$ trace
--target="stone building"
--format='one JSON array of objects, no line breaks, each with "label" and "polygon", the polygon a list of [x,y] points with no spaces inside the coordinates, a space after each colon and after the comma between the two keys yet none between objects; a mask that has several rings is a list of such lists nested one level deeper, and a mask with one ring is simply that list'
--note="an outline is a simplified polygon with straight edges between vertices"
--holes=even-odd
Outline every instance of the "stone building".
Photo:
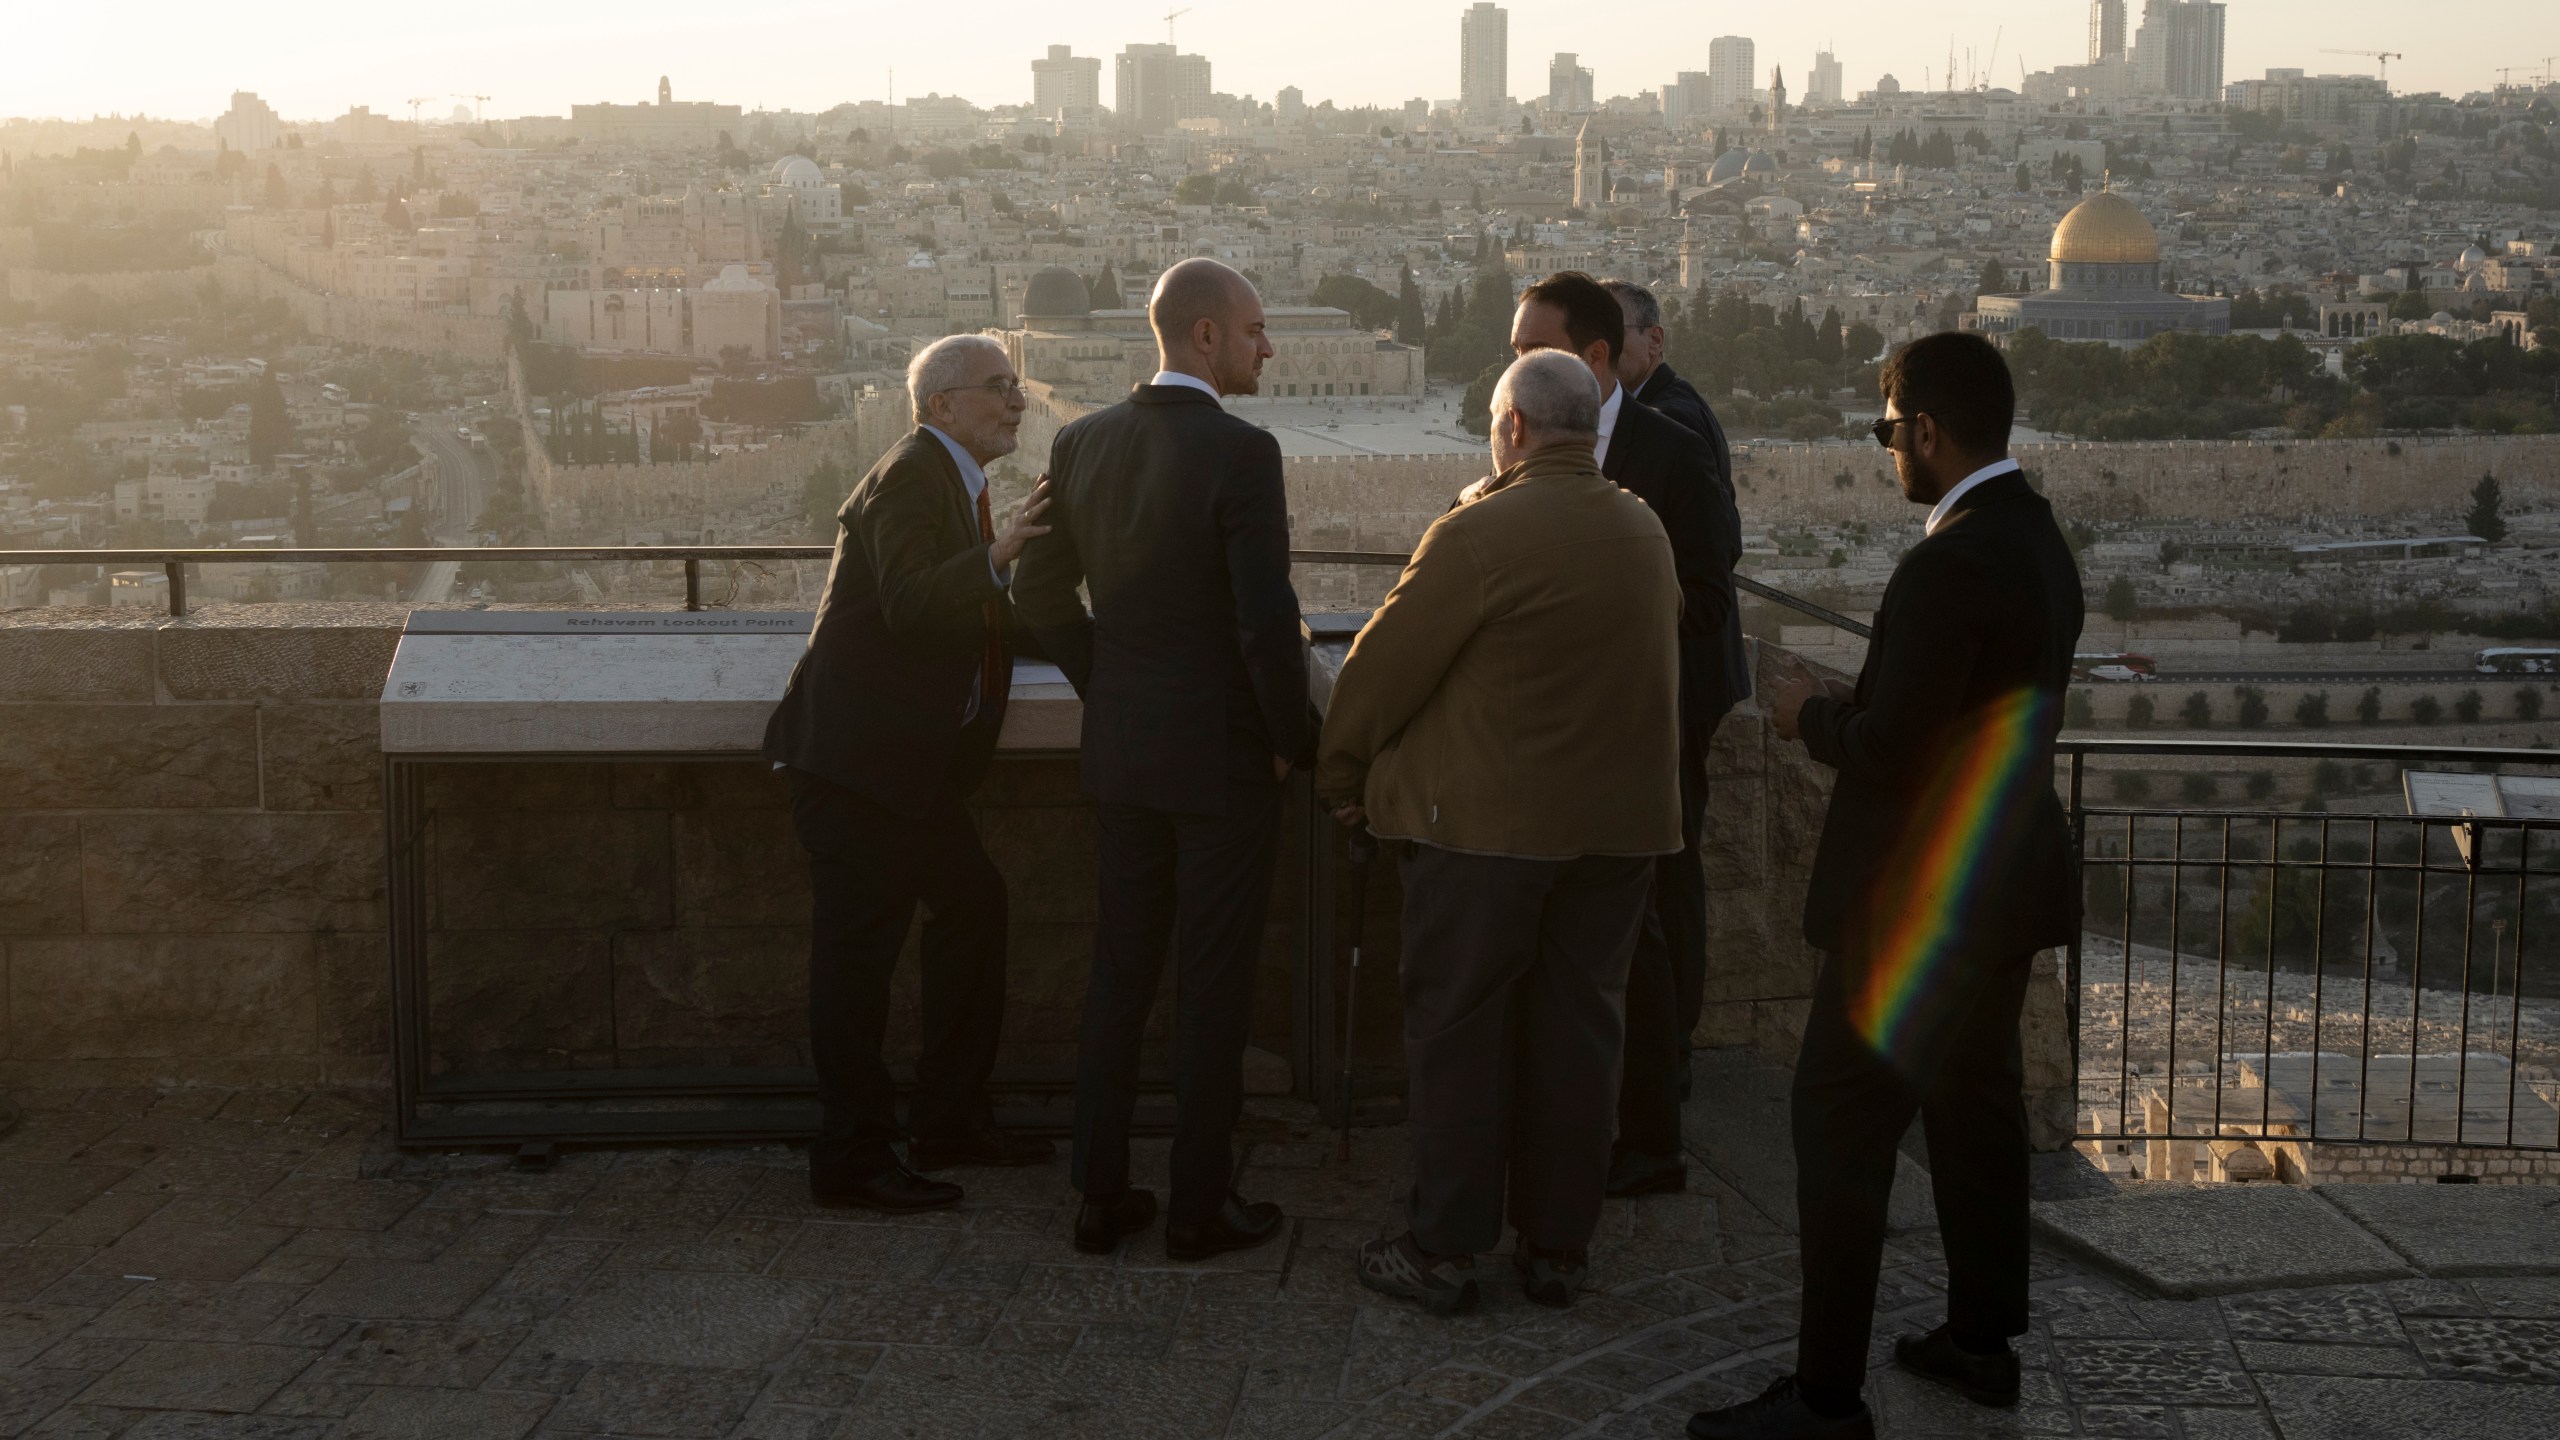
[{"label": "stone building", "polygon": [[2053,231],[2047,285],[2034,291],[1979,296],[1975,311],[1960,318],[1961,326],[1998,339],[2031,328],[2055,339],[2131,345],[2158,333],[2181,330],[2223,335],[2229,331],[2229,302],[2226,298],[2175,294],[2162,289],[2158,233],[2137,207],[2120,196],[2103,190],[2072,209]]}]

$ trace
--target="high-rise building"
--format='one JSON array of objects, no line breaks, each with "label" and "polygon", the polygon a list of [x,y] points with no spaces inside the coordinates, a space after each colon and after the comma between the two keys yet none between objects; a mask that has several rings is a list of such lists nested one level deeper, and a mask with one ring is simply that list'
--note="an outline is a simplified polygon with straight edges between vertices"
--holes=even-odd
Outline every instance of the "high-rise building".
[{"label": "high-rise building", "polygon": [[1306,108],[1303,90],[1295,86],[1285,86],[1276,93],[1274,111],[1277,123],[1287,125],[1303,123],[1306,116]]},{"label": "high-rise building", "polygon": [[1661,89],[1662,108],[1666,126],[1676,132],[1704,119],[1709,113],[1709,78],[1706,72],[1691,71],[1679,73],[1676,79]]},{"label": "high-rise building", "polygon": [[1507,76],[1507,11],[1487,0],[1478,0],[1461,17],[1460,109],[1472,119],[1497,119],[1511,107]]},{"label": "high-rise building", "polygon": [[234,151],[251,151],[269,149],[280,143],[283,129],[280,116],[254,92],[234,92],[228,112],[215,119],[214,129],[218,139]]},{"label": "high-rise building", "polygon": [[1100,106],[1100,57],[1075,57],[1068,45],[1050,45],[1046,58],[1032,61],[1035,113],[1054,120],[1070,109],[1091,110]]},{"label": "high-rise building", "polygon": [[1594,109],[1594,78],[1592,69],[1578,65],[1578,54],[1570,52],[1556,52],[1550,64],[1547,106],[1551,112],[1583,113]]},{"label": "high-rise building", "polygon": [[1709,47],[1708,106],[1721,119],[1726,112],[1742,110],[1752,102],[1754,90],[1755,43],[1747,37],[1723,36],[1712,40]]},{"label": "high-rise building", "polygon": [[2225,6],[2215,0],[2148,0],[2142,24],[2132,46],[2131,60],[2137,89],[2142,93],[2183,99],[2220,101],[2223,95]]},{"label": "high-rise building", "polygon": [[1157,134],[1173,131],[1181,120],[1210,114],[1211,72],[1207,57],[1179,53],[1173,44],[1129,44],[1115,60],[1114,106],[1119,126],[1134,133]]},{"label": "high-rise building", "polygon": [[1836,107],[1844,102],[1842,67],[1831,50],[1818,51],[1811,67],[1804,102],[1807,106]]},{"label": "high-rise building", "polygon": [[2126,0],[2091,0],[2088,60],[2093,63],[2122,56],[2126,47]]}]

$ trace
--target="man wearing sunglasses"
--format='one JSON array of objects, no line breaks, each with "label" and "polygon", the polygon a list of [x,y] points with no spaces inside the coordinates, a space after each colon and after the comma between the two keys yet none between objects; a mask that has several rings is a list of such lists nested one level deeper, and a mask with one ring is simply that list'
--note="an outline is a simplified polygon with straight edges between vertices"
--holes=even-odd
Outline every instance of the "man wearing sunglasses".
[{"label": "man wearing sunglasses", "polygon": [[1808,884],[1804,937],[1827,955],[1816,981],[1790,1098],[1804,1276],[1796,1370],[1753,1401],[1692,1417],[1687,1432],[1698,1440],[1865,1440],[1876,1432],[1861,1396],[1898,1142],[1916,1115],[1922,1121],[1948,1273],[1947,1324],[1896,1340],[1895,1363],[1988,1407],[2017,1404],[2020,1363],[2008,1344],[2028,1323],[2028,1144],[2018,1026],[2035,952],[2068,943],[2077,925],[2066,823],[2054,789],[2054,744],[2084,609],[2078,572],[2051,510],[2006,453],[2015,395],[2002,355],[1980,335],[1946,332],[1906,344],[1881,369],[1884,415],[1875,425],[1907,500],[1930,507],[1923,538],[1901,558],[1881,603],[1855,688],[1822,683],[1798,666],[1768,697],[1772,727],[1839,773]]},{"label": "man wearing sunglasses", "polygon": [[[811,1049],[824,1119],[809,1160],[815,1201],[897,1214],[958,1204],[962,1187],[917,1172],[964,1164],[1029,1165],[1051,1158],[1052,1142],[995,1129],[985,1095],[1004,1013],[1008,892],[962,804],[984,775],[1002,726],[1012,674],[1005,589],[1048,501],[1041,486],[999,531],[983,466],[1013,451],[1026,397],[1001,346],[981,335],[939,339],[914,356],[907,379],[917,424],[857,483],[839,513],[836,549],[808,646],[767,729],[763,753],[789,774],[795,829],[810,858],[813,901],[810,986]],[[919,903],[926,912],[920,952],[923,1048],[906,1161],[890,1147],[898,1132],[891,1078],[881,1059],[892,972]]]}]

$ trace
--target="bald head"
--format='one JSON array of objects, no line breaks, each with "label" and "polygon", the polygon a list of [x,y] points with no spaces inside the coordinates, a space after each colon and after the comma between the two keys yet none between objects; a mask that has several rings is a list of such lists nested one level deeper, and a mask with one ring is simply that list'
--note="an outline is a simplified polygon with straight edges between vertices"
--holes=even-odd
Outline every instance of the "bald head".
[{"label": "bald head", "polygon": [[1260,365],[1273,351],[1264,335],[1265,319],[1257,292],[1241,273],[1214,260],[1198,256],[1172,265],[1160,275],[1149,303],[1149,319],[1159,344],[1162,367],[1210,381],[1223,394],[1251,394],[1257,389]]}]

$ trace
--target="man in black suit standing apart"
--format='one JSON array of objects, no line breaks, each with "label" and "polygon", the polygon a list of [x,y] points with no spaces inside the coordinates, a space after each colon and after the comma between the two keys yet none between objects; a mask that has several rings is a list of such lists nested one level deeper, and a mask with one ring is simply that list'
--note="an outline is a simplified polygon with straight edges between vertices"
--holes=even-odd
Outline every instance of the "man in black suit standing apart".
[{"label": "man in black suit standing apart", "polygon": [[2015,394],[2001,354],[1979,335],[1948,332],[1910,342],[1883,366],[1877,440],[1891,448],[1905,497],[1930,507],[1925,538],[1905,554],[1887,588],[1855,689],[1821,684],[1799,668],[1770,698],[1772,725],[1839,773],[1810,880],[1804,934],[1828,955],[1816,983],[1791,1095],[1804,1280],[1797,1371],[1751,1402],[1694,1417],[1687,1429],[1700,1440],[1873,1436],[1861,1395],[1897,1143],[1916,1113],[1923,1122],[1948,1273],[1946,1325],[1895,1341],[1896,1363],[1990,1406],[2016,1404],[2020,1366],[2007,1341],[2028,1324],[2028,1152],[2019,1027],[2033,953],[2068,943],[2077,922],[2067,824],[2054,790],[2054,746],[2084,611],[2079,573],[2050,509],[2006,454]]},{"label": "man in black suit standing apart", "polygon": [[[1007,892],[962,803],[984,775],[1003,721],[1012,671],[1003,591],[1047,501],[1037,490],[1003,532],[996,531],[983,466],[1014,449],[1025,396],[1001,346],[979,335],[939,340],[916,355],[907,377],[918,429],[899,440],[855,486],[838,514],[839,538],[808,645],[768,726],[762,752],[790,776],[795,829],[810,858],[813,899],[810,995],[812,1050],[824,1120],[811,1150],[811,1189],[818,1202],[900,1213],[958,1204],[961,1187],[914,1173],[956,1164],[1032,1165],[1055,1153],[1049,1141],[997,1131],[984,1096],[1004,1013]],[[881,1059],[892,971],[919,902],[928,911],[921,942],[923,1051],[918,1063],[908,1164],[890,1148],[898,1132],[891,1079]]]},{"label": "man in black suit standing apart", "polygon": [[1165,1249],[1177,1261],[1263,1244],[1280,1230],[1280,1208],[1234,1195],[1232,1137],[1242,1107],[1242,1062],[1287,773],[1312,761],[1315,735],[1290,565],[1280,449],[1271,435],[1221,407],[1221,395],[1255,393],[1262,362],[1272,354],[1259,298],[1242,275],[1209,259],[1190,259],[1164,272],[1148,307],[1163,368],[1122,402],[1062,428],[1052,450],[1053,530],[1027,548],[1015,594],[1021,617],[1072,681],[1084,704],[1081,774],[1098,807],[1099,917],[1080,1039],[1073,1180],[1085,1198],[1074,1231],[1078,1248],[1104,1254],[1154,1218],[1153,1193],[1129,1186],[1129,1140],[1142,1036],[1169,943],[1176,957],[1175,1128]]},{"label": "man in black suit standing apart", "polygon": [[1511,344],[1518,355],[1549,348],[1574,352],[1591,370],[1603,394],[1598,452],[1602,474],[1651,505],[1670,539],[1683,596],[1680,642],[1679,770],[1663,780],[1680,788],[1683,848],[1658,860],[1652,897],[1629,972],[1624,1066],[1607,1194],[1625,1196],[1683,1190],[1686,1180],[1679,1116],[1688,1034],[1694,1028],[1703,981],[1705,894],[1698,853],[1705,797],[1703,750],[1718,721],[1747,690],[1732,578],[1741,550],[1739,518],[1718,454],[1705,439],[1631,396],[1619,366],[1629,330],[1619,301],[1603,284],[1579,272],[1561,272],[1528,287],[1515,314]]}]

